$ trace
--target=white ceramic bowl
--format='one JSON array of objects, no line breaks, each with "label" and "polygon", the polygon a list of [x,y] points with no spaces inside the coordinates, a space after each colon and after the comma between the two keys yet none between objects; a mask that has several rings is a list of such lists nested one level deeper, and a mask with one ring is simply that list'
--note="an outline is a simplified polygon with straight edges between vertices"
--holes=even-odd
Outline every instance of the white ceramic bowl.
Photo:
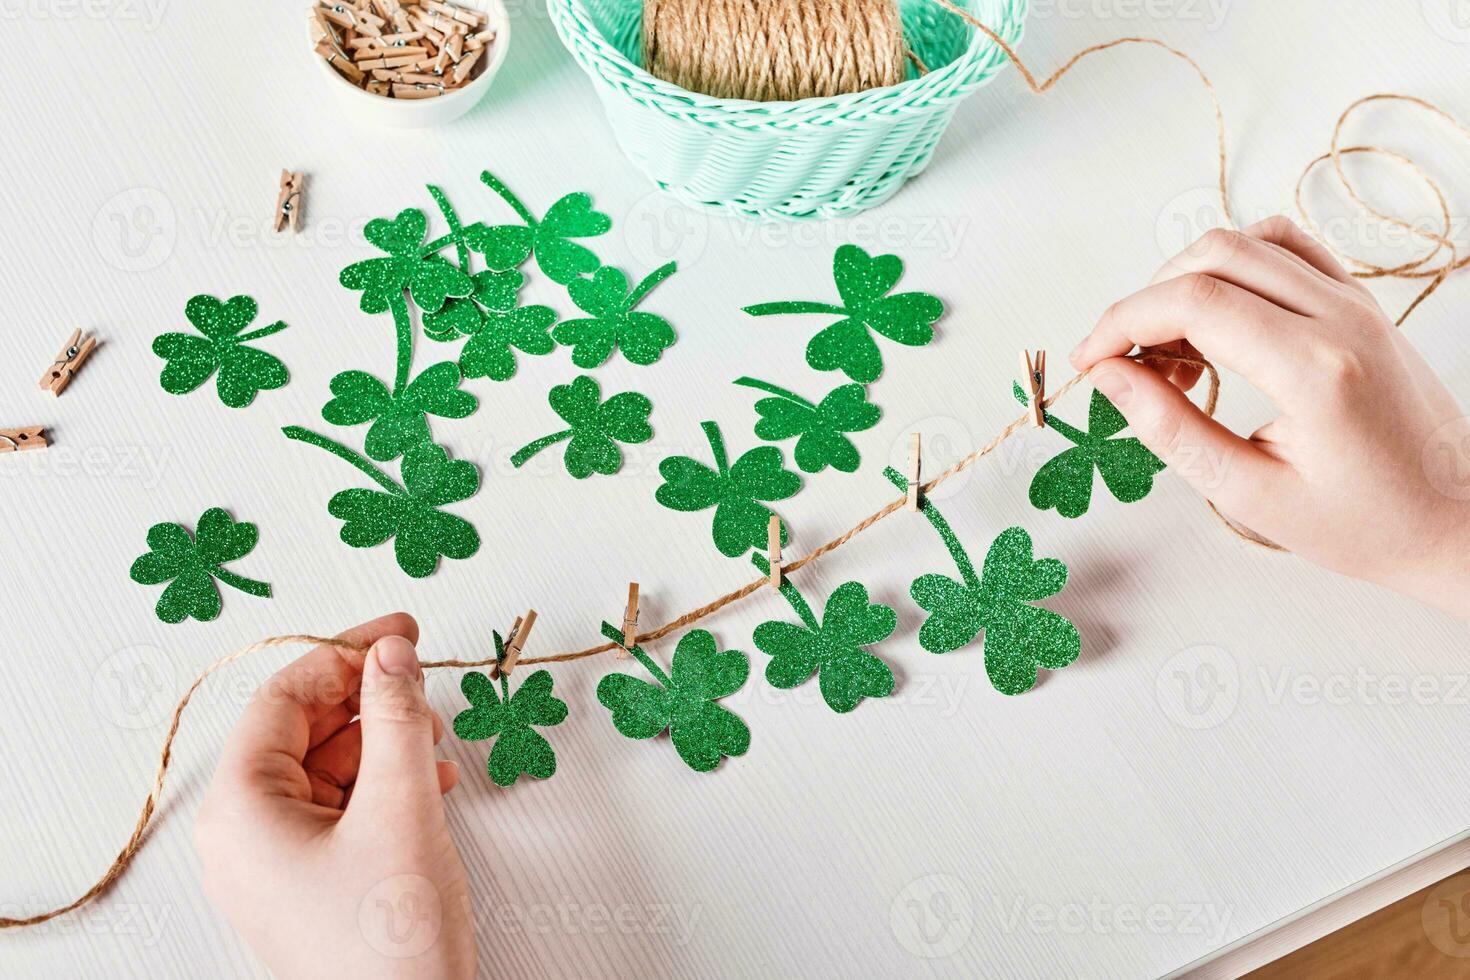
[{"label": "white ceramic bowl", "polygon": [[317,54],[310,32],[309,16],[306,53],[324,78],[324,84],[333,90],[347,114],[364,125],[397,128],[423,128],[450,122],[466,113],[484,97],[505,58],[510,41],[510,24],[503,0],[454,0],[458,5],[482,11],[488,15],[488,26],[495,30],[497,36],[484,57],[489,59],[470,82],[461,88],[427,99],[396,99],[372,94],[348,81]]}]

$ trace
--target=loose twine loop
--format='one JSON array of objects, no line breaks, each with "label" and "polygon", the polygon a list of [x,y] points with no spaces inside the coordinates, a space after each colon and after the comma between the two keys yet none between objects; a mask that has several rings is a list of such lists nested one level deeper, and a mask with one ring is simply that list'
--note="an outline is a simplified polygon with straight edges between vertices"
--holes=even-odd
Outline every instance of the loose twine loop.
[{"label": "loose twine loop", "polygon": [[[1453,226],[1448,200],[1440,185],[1405,154],[1373,145],[1341,147],[1341,134],[1350,116],[1367,104],[1390,100],[1413,106],[1447,123],[1470,141],[1470,129],[1432,102],[1410,96],[1381,92],[1353,102],[1336,121],[1330,151],[1309,163],[1296,184],[1296,204],[1310,230],[1320,239],[1321,231],[1302,205],[1302,186],[1314,170],[1330,159],[1337,178],[1352,202],[1366,213],[1427,242],[1427,253],[1397,266],[1383,266],[1338,252],[1328,241],[1323,243],[1354,269],[1353,275],[1362,279],[1388,278],[1429,281],[1396,321],[1400,325],[1449,275],[1470,263],[1450,238]],[[123,874],[140,849],[160,797],[182,715],[204,680],[218,669],[261,650],[293,644],[325,644],[362,652],[365,646],[345,639],[296,634],[269,638],[229,653],[207,666],[190,685],[174,709],[150,791],[128,840],[102,877],[75,901],[26,918],[0,918],[0,930],[41,924],[92,902]],[[1437,200],[1443,221],[1442,231],[1433,232],[1372,206],[1360,193],[1345,172],[1341,158],[1353,153],[1387,157],[1412,172]],[[1235,226],[1226,186],[1227,162],[1223,112],[1213,82],[1189,55],[1155,38],[1127,37],[1092,46],[1077,53],[1047,78],[1040,81],[1001,36],[948,0],[933,0],[978,29],[1004,50],[1033,93],[1045,93],[1087,56],[1121,46],[1135,44],[1157,47],[1188,64],[1202,81],[1211,101],[1217,127],[1218,187],[1222,212],[1231,228]],[[769,581],[764,576],[636,637],[639,643],[655,641],[684,628],[758,592]],[[838,536],[782,567],[792,573],[842,546],[906,505],[900,496]],[[922,485],[924,494],[973,465],[1031,424],[1027,413],[1008,424],[991,440]],[[1218,401],[1220,381],[1217,370],[1208,360],[1161,351],[1144,351],[1133,356],[1139,361],[1166,361],[1196,366],[1208,375],[1209,385],[1202,411],[1213,417]],[[601,655],[617,648],[610,642],[585,649],[520,660],[521,665],[561,663]],[[494,663],[494,659],[421,661],[423,669],[484,667]],[[1239,537],[1278,551],[1279,547],[1232,522],[1209,503],[1223,524]],[[1086,370],[1059,386],[1043,403],[1049,408],[1086,379]],[[656,7],[661,0],[645,0]]]}]

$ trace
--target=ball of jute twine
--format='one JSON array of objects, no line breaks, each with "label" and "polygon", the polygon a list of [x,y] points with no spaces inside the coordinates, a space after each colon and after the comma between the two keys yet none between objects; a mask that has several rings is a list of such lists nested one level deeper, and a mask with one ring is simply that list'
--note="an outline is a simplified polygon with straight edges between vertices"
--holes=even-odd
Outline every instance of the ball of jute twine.
[{"label": "ball of jute twine", "polygon": [[650,74],[686,89],[719,98],[764,101],[784,101],[840,95],[896,84],[905,79],[905,49],[897,0],[644,0],[642,27],[642,65]]},{"label": "ball of jute twine", "polygon": [[[1470,129],[1435,104],[1412,96],[1383,93],[1357,100],[1342,113],[1334,129],[1330,151],[1308,164],[1297,185],[1297,203],[1304,221],[1315,231],[1316,226],[1301,204],[1302,183],[1318,166],[1330,160],[1336,176],[1354,203],[1368,213],[1426,242],[1426,253],[1398,266],[1383,266],[1342,254],[1358,278],[1429,280],[1396,321],[1399,325],[1454,272],[1470,264],[1470,256],[1462,258],[1451,236],[1453,225],[1448,200],[1439,184],[1411,159],[1399,152],[1376,146],[1341,146],[1342,129],[1352,114],[1365,105],[1381,101],[1394,101],[1416,107],[1470,140]],[[362,651],[363,644],[343,638],[290,635],[270,638],[229,653],[205,668],[181,697],[173,712],[151,789],[126,844],[99,880],[72,902],[23,918],[0,917],[0,929],[35,926],[92,902],[126,871],[141,847],[160,797],[183,713],[206,677],[225,666],[261,650],[293,644],[325,644]],[[1342,158],[1352,153],[1386,157],[1409,169],[1439,203],[1443,220],[1443,229],[1436,233],[1374,207],[1357,190],[1342,167]],[[1235,227],[1226,186],[1227,165],[1224,116],[1213,84],[1202,68],[1185,53],[1155,38],[1128,37],[1092,46],[1074,55],[1049,77],[1040,80],[996,32],[947,0],[933,0],[981,31],[1005,51],[1032,92],[1044,94],[1086,57],[1127,44],[1157,47],[1190,65],[1209,94],[1217,129],[1218,187],[1223,212],[1230,226]],[[769,581],[763,576],[636,637],[638,643],[648,643],[687,627],[760,591]],[[786,573],[793,573],[847,543],[886,518],[905,509],[905,497],[887,503],[843,533],[782,567]],[[982,459],[1032,424],[1027,412],[1010,423],[984,445],[920,486],[925,494]],[[1159,351],[1144,351],[1133,356],[1137,360],[1181,363],[1198,367],[1210,380],[1202,411],[1213,417],[1219,396],[1219,375],[1207,360]],[[519,660],[522,665],[560,663],[601,655],[617,649],[611,642],[584,649]],[[1238,537],[1274,550],[1284,550],[1233,522],[1207,501],[1218,519]],[[424,669],[485,667],[495,660],[420,661]],[[1043,404],[1049,408],[1086,380],[1085,370],[1052,391]]]}]

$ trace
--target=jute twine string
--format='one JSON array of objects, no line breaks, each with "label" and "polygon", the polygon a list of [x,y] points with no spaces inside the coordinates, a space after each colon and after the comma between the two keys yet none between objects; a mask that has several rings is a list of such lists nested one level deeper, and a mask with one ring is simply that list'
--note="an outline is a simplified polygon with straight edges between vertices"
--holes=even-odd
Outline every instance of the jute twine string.
[{"label": "jute twine string", "polygon": [[[1340,147],[1340,135],[1349,117],[1362,106],[1377,101],[1400,101],[1430,112],[1470,139],[1470,130],[1436,105],[1415,97],[1384,93],[1361,98],[1342,113],[1334,130],[1331,150],[1310,163],[1297,182],[1296,200],[1305,222],[1322,237],[1300,202],[1303,184],[1312,171],[1329,159],[1346,193],[1362,211],[1427,241],[1433,247],[1425,255],[1397,266],[1382,266],[1344,255],[1359,278],[1430,279],[1428,284],[1399,318],[1400,324],[1452,273],[1470,263],[1470,257],[1462,258],[1449,236],[1452,228],[1449,206],[1441,187],[1411,159],[1396,151],[1374,146]],[[224,655],[204,669],[186,690],[174,709],[150,791],[127,842],[101,878],[75,901],[26,918],[0,918],[0,930],[41,924],[90,903],[122,875],[139,851],[160,797],[183,712],[207,677],[224,666],[262,650],[293,644],[324,644],[361,651],[365,647],[349,640],[296,634],[269,638]],[[1437,199],[1443,218],[1443,231],[1433,233],[1378,209],[1364,199],[1346,175],[1341,158],[1349,154],[1370,154],[1389,157],[1410,169]],[[1223,113],[1212,81],[1191,57],[1155,38],[1126,37],[1082,50],[1046,79],[1040,82],[1002,37],[947,0],[933,0],[987,35],[1003,49],[1033,92],[1044,93],[1086,56],[1125,44],[1155,45],[1192,66],[1209,93],[1217,124],[1220,203],[1230,226],[1234,226],[1226,185],[1226,151]],[[769,582],[764,576],[636,637],[639,643],[652,642],[699,621],[760,591]],[[905,506],[902,496],[884,505],[848,530],[782,567],[792,573],[837,549]],[[1029,413],[1021,415],[979,448],[921,485],[924,494],[967,469],[1031,424]],[[1213,417],[1218,403],[1219,375],[1212,364],[1203,359],[1160,351],[1145,351],[1132,356],[1140,361],[1167,361],[1196,366],[1209,375],[1209,385],[1203,411]],[[617,649],[611,642],[585,649],[520,660],[521,665],[561,663],[591,657]],[[494,659],[421,661],[423,669],[485,667]],[[1043,404],[1049,408],[1085,380],[1086,370],[1056,388]],[[1210,503],[1211,510],[1238,536],[1280,550],[1274,545],[1233,524]],[[1430,264],[1442,253],[1449,253],[1439,265]]]}]

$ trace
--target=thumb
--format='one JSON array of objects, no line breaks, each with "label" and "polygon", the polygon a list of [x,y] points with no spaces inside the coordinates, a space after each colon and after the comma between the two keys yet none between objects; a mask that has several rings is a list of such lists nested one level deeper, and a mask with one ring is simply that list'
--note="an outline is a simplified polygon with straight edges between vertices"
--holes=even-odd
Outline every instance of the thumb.
[{"label": "thumb", "polygon": [[412,808],[416,813],[425,797],[437,802],[440,792],[434,749],[434,715],[426,698],[416,650],[406,638],[389,635],[378,640],[365,657],[359,711],[362,736],[362,755],[352,801],[377,813],[394,808]]},{"label": "thumb", "polygon": [[1127,419],[1134,435],[1175,473],[1224,510],[1249,523],[1260,518],[1263,501],[1271,499],[1270,487],[1278,482],[1286,465],[1265,452],[1260,446],[1233,433],[1194,405],[1182,390],[1152,368],[1128,358],[1114,357],[1099,362],[1091,371],[1090,380]]}]

